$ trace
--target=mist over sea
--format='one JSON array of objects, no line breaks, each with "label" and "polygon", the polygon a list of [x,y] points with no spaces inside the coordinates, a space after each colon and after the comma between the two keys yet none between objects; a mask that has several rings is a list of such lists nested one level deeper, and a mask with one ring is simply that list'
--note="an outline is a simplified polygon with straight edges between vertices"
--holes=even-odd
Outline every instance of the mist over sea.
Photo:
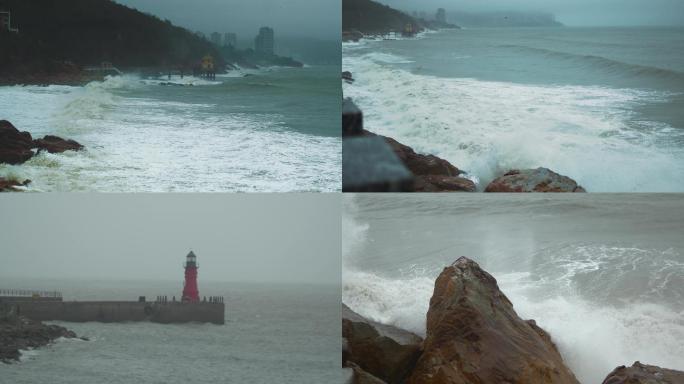
[{"label": "mist over sea", "polygon": [[[322,285],[300,285],[200,282],[200,296],[224,296],[226,308],[226,325],[202,324],[157,324],[142,322],[104,324],[55,322],[91,340],[63,339],[50,346],[24,353],[20,364],[0,364],[0,382],[5,383],[136,383],[336,383],[342,380],[340,368],[341,344],[339,321],[339,287]],[[170,301],[175,292],[177,300],[183,287],[181,283],[158,281],[110,281],[1,278],[0,286],[27,289],[61,289],[65,300],[136,300],[143,294],[151,301],[158,295],[167,295]]]},{"label": "mist over sea", "polygon": [[341,157],[339,85],[339,65],[298,68],[267,68],[255,71],[247,70],[217,76],[216,80],[174,76],[145,79],[135,75],[109,78],[103,82],[94,82],[82,87],[62,86],[0,86],[0,119],[10,120],[20,131],[28,131],[35,137],[51,134],[75,140],[86,146],[87,151],[58,154],[42,153],[20,166],[0,165],[0,176],[32,180],[31,189],[41,191],[172,192],[212,191],[233,192],[339,191],[341,182]]},{"label": "mist over sea", "polygon": [[479,28],[430,32],[413,39],[380,40],[343,43],[343,70],[351,71],[356,81],[343,87],[345,97],[352,97],[364,112],[364,125],[368,130],[392,137],[422,153],[431,153],[446,159],[464,171],[483,189],[494,178],[510,169],[546,167],[573,178],[590,192],[684,192],[684,28],[650,27],[607,28],[567,27],[559,28]]},{"label": "mist over sea", "polygon": [[684,369],[684,274],[684,239],[681,235],[681,226],[684,221],[684,197],[679,195],[611,194],[552,195],[532,194],[438,195],[420,194],[386,195],[345,195],[342,223],[343,273],[343,302],[363,316],[425,335],[426,315],[436,279],[443,268],[462,256],[469,257],[494,276],[520,316],[525,319],[533,319],[551,335],[566,363],[583,384],[599,383],[618,365],[630,365],[635,361],[680,370]]}]

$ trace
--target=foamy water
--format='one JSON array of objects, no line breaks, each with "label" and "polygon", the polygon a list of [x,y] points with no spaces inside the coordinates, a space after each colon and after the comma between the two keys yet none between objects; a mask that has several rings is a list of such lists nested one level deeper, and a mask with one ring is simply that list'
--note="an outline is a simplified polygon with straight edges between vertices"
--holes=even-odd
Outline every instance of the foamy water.
[{"label": "foamy water", "polygon": [[547,198],[531,196],[484,199],[438,196],[393,197],[358,195],[345,197],[345,212],[343,218],[343,302],[366,317],[425,335],[425,321],[436,278],[444,267],[462,255],[472,258],[493,275],[522,318],[533,319],[550,333],[568,365],[583,384],[601,382],[614,367],[639,361],[679,370],[684,369],[684,289],[684,244],[676,235],[683,219],[684,198],[673,196],[644,195],[634,196],[621,195]]},{"label": "foamy water", "polygon": [[[351,71],[356,81],[343,86],[345,97],[351,97],[363,110],[365,128],[392,137],[423,153],[431,153],[446,159],[467,172],[481,189],[491,180],[509,169],[546,167],[573,178],[591,192],[648,192],[684,191],[684,122],[680,113],[684,72],[628,64],[591,55],[593,46],[585,41],[562,45],[568,53],[529,48],[549,44],[555,30],[532,36],[467,30],[443,32],[424,36],[419,40],[370,41],[343,44],[343,70]],[[616,56],[639,49],[626,43],[623,50],[617,50]],[[663,57],[664,65],[677,58]],[[588,52],[575,52],[583,47]]]},{"label": "foamy water", "polygon": [[35,137],[51,134],[73,139],[85,145],[86,151],[57,154],[42,153],[21,166],[0,165],[0,175],[32,180],[31,191],[79,191],[84,190],[133,192],[150,191],[337,191],[340,187],[341,141],[336,135],[339,124],[339,104],[332,88],[326,91],[327,83],[337,80],[338,71],[334,68],[316,67],[298,70],[265,71],[246,77],[218,77],[216,81],[187,77],[141,79],[134,76],[115,77],[81,87],[57,86],[0,87],[0,118],[9,120],[20,130],[29,132]]}]

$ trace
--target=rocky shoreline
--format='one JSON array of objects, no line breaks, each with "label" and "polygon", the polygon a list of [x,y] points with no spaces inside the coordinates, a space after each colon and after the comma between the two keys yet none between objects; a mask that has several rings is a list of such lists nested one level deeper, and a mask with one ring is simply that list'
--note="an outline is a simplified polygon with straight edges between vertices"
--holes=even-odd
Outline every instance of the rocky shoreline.
[{"label": "rocky shoreline", "polygon": [[46,325],[41,322],[28,319],[10,312],[0,315],[0,361],[7,364],[19,361],[22,350],[34,349],[48,345],[57,339],[62,337],[67,338],[77,338],[78,336],[72,331],[60,326],[54,325]]},{"label": "rocky shoreline", "polygon": [[[7,120],[0,120],[0,164],[3,163],[14,165],[22,164],[38,154],[42,151],[46,151],[50,153],[61,153],[67,151],[79,151],[84,149],[84,146],[74,140],[66,139],[51,135],[47,135],[39,139],[33,139],[29,132],[21,132]],[[26,180],[22,181],[13,179],[9,179],[0,177],[0,192],[13,191],[20,191],[29,184],[32,180]]]},{"label": "rocky shoreline", "polygon": [[[484,270],[475,262],[465,257],[461,257],[444,269],[437,279],[427,314],[425,339],[405,330],[367,320],[342,303],[343,366],[349,378],[347,383],[400,384],[501,384],[579,384],[573,373],[565,364],[551,336],[532,320],[523,320],[516,313],[512,304],[498,286],[496,279]],[[635,362],[632,367],[618,367],[606,377],[602,384],[673,384],[684,383],[684,372],[660,368]]]},{"label": "rocky shoreline", "polygon": [[[376,136],[384,139],[394,153],[404,165],[414,175],[413,192],[477,192],[477,185],[468,178],[466,173],[446,160],[431,154],[419,154],[410,147],[390,137],[379,135],[361,127],[355,135],[360,136]],[[587,191],[570,177],[559,174],[547,168],[540,167],[532,169],[510,169],[484,186],[483,192],[571,192],[578,193]],[[349,71],[344,71],[341,75],[342,80],[348,84],[354,84],[353,74]],[[355,119],[352,124],[362,125],[362,113],[358,112],[361,116]],[[343,127],[343,133],[348,128]]]}]

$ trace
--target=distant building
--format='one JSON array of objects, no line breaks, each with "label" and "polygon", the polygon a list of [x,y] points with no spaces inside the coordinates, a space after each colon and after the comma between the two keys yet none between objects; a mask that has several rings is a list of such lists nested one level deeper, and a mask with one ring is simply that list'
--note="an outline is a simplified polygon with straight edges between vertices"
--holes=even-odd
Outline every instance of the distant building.
[{"label": "distant building", "polygon": [[221,42],[221,38],[222,38],[221,34],[217,32],[213,32],[210,36],[211,36],[211,42],[216,45],[218,46],[222,45]]},{"label": "distant building", "polygon": [[227,46],[236,47],[237,45],[237,37],[235,33],[225,33],[224,36],[224,45]]},{"label": "distant building", "polygon": [[446,24],[446,12],[444,8],[438,8],[435,18],[437,22],[441,23]]},{"label": "distant building", "polygon": [[7,31],[11,32],[18,33],[18,28],[12,28],[11,25],[11,12],[9,11],[0,10],[0,31]]},{"label": "distant building", "polygon": [[267,27],[260,27],[259,33],[255,39],[255,51],[261,53],[270,54],[274,54],[274,29]]}]

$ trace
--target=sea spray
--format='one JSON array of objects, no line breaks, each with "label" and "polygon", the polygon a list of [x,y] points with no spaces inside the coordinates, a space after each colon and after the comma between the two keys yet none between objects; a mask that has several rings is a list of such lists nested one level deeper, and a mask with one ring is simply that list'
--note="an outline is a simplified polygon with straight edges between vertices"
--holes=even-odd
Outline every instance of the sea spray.
[{"label": "sea spray", "polygon": [[[546,167],[575,179],[590,192],[671,192],[684,190],[684,128],[677,125],[678,119],[673,103],[682,97],[670,78],[684,75],[677,70],[653,68],[647,65],[625,65],[629,73],[622,75],[626,80],[638,76],[647,86],[651,80],[654,87],[627,87],[592,81],[587,84],[564,83],[564,68],[571,66],[581,73],[576,65],[560,63],[557,81],[501,81],[470,77],[461,73],[452,76],[451,64],[462,63],[457,68],[475,68],[482,61],[490,63],[492,73],[514,73],[529,57],[523,52],[513,55],[509,66],[485,59],[487,54],[495,55],[496,49],[486,46],[471,46],[461,32],[447,32],[418,41],[345,43],[343,47],[343,69],[353,72],[355,83],[343,85],[345,97],[352,97],[363,110],[365,127],[371,131],[392,137],[422,153],[431,153],[446,159],[477,179],[482,190],[489,181],[510,169]],[[542,62],[532,61],[525,69],[531,71]],[[619,66],[607,58],[599,64]],[[658,111],[648,115],[641,113],[650,110]],[[584,72],[594,74],[594,69],[588,68]],[[669,80],[661,84],[663,75]]]}]

